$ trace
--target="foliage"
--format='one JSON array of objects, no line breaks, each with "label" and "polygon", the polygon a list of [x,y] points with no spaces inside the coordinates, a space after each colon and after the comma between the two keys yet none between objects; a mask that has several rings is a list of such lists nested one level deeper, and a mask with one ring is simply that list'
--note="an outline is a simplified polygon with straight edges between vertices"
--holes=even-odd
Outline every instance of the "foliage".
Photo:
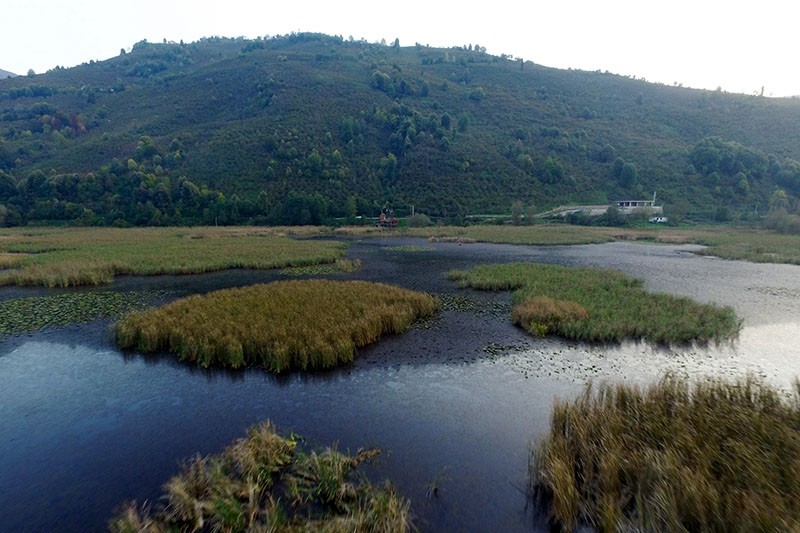
[{"label": "foliage", "polygon": [[299,33],[256,40],[211,38],[192,43],[137,43],[131,52],[105,61],[40,74],[0,80],[0,173],[0,201],[3,225],[65,223],[87,225],[307,224],[377,214],[386,201],[397,207],[399,217],[412,204],[437,221],[461,222],[468,213],[504,213],[515,200],[545,209],[561,204],[588,201],[598,194],[608,198],[650,195],[655,189],[665,205],[686,205],[686,220],[759,220],[777,186],[786,192],[793,215],[800,195],[800,103],[792,99],[776,99],[670,87],[600,72],[562,71],[488,55],[478,47],[438,48],[387,46],[311,33]]},{"label": "foliage", "polygon": [[0,248],[0,263],[6,268],[0,272],[0,284],[39,285],[54,287],[108,284],[118,275],[192,274],[235,268],[266,269],[332,263],[344,253],[344,247],[341,243],[288,238],[281,229],[237,228],[193,228],[189,229],[135,228],[90,228],[82,229],[45,228],[33,230],[5,230]]},{"label": "foliage", "polygon": [[800,527],[800,383],[795,383],[795,395],[790,402],[779,391],[752,377],[733,382],[713,381],[690,383],[670,375],[645,390],[624,384],[587,386],[582,396],[571,402],[557,402],[553,409],[549,433],[531,450],[530,479],[532,491],[548,505],[552,522],[563,531],[571,531],[580,523],[587,523],[602,532],[627,531],[792,531]]},{"label": "foliage", "polygon": [[437,302],[429,295],[382,284],[359,281],[343,282],[327,280],[293,280],[218,291],[205,295],[194,295],[142,313],[131,313],[116,324],[116,336],[119,346],[147,352],[171,351],[181,359],[206,367],[219,365],[231,367],[258,366],[275,373],[296,369],[322,369],[352,362],[358,348],[377,341],[382,335],[404,332],[416,319],[431,316],[437,309]]},{"label": "foliage", "polygon": [[330,448],[308,452],[301,450],[297,436],[284,437],[278,434],[268,421],[251,428],[246,437],[236,441],[220,454],[206,457],[197,456],[184,464],[182,472],[165,483],[164,503],[155,509],[130,502],[109,523],[110,530],[118,533],[137,531],[260,531],[288,532],[293,531],[370,532],[408,531],[412,529],[408,501],[398,495],[388,481],[382,486],[371,485],[356,469],[381,453],[375,449],[359,450],[354,456]]},{"label": "foliage", "polygon": [[679,343],[704,342],[736,337],[742,324],[731,308],[693,302],[689,299],[661,293],[648,293],[642,287],[642,282],[615,271],[531,263],[514,263],[498,265],[482,265],[466,271],[451,271],[448,276],[462,287],[469,287],[481,290],[515,290],[513,316],[516,323],[535,335],[555,334],[570,339],[585,341],[618,342],[628,339],[641,339],[656,343]]}]

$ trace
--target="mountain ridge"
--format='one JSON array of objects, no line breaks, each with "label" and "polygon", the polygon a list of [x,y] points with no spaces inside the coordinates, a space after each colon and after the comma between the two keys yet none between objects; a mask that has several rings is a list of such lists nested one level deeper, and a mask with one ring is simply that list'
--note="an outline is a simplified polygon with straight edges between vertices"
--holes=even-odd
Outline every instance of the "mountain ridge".
[{"label": "mountain ridge", "polygon": [[618,198],[657,196],[676,213],[705,218],[751,217],[767,212],[776,189],[784,190],[791,208],[800,192],[800,101],[731,94],[655,84],[607,73],[552,69],[504,56],[489,56],[478,46],[442,48],[386,46],[318,34],[295,34],[263,40],[211,38],[188,44],[141,42],[117,58],[0,82],[0,202],[9,212],[5,223],[58,220],[108,224],[208,223],[214,221],[272,223],[319,223],[331,217],[375,216],[385,204],[458,221],[469,213],[507,213],[516,202],[538,211],[565,203],[605,203]]}]

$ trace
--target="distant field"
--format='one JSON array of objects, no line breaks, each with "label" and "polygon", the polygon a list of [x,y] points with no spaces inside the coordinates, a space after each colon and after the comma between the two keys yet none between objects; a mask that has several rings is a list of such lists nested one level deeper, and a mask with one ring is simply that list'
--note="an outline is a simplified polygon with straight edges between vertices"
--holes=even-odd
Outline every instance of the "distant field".
[{"label": "distant field", "polygon": [[53,287],[108,284],[117,275],[191,274],[235,268],[270,269],[333,263],[344,254],[346,245],[341,243],[288,238],[288,232],[297,235],[314,235],[327,231],[323,228],[204,227],[200,228],[19,228],[0,231],[0,285],[38,285]]},{"label": "distant field", "polygon": [[679,228],[667,227],[633,228],[591,227],[557,224],[542,224],[530,226],[499,226],[435,227],[404,230],[404,235],[424,237],[436,240],[453,240],[463,242],[482,242],[533,245],[557,245],[588,244],[624,240],[676,244],[699,244],[709,247],[699,253],[723,258],[755,262],[800,264],[800,235],[780,234],[772,231],[743,228],[719,227]]}]

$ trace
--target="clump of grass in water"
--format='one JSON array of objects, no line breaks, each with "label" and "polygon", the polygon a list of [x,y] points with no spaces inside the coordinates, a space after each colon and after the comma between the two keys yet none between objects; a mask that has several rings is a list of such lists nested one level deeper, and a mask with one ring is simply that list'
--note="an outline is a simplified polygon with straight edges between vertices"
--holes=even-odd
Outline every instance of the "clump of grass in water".
[{"label": "clump of grass in water", "polygon": [[281,273],[288,276],[314,276],[335,274],[340,272],[347,273],[357,272],[362,266],[361,260],[357,259],[352,260],[348,259],[338,259],[333,263],[287,268],[282,270]]},{"label": "clump of grass in water", "polygon": [[647,293],[641,281],[612,270],[566,267],[555,265],[528,263],[513,263],[500,265],[482,265],[466,271],[451,271],[448,276],[460,286],[484,290],[514,290],[514,307],[512,311],[515,323],[535,335],[552,334],[579,341],[618,342],[628,339],[641,339],[656,343],[668,344],[712,341],[736,337],[742,324],[731,308],[694,302],[690,299],[661,293]]},{"label": "clump of grass in water", "polygon": [[626,385],[587,386],[582,396],[571,402],[557,402],[553,409],[550,431],[531,451],[530,482],[534,495],[549,508],[550,519],[564,531],[571,531],[581,521],[604,531],[794,531],[800,529],[800,382],[795,383],[795,396],[790,402],[784,394],[752,377],[733,382],[716,380],[692,385],[671,375],[645,390]]},{"label": "clump of grass in water", "polygon": [[284,281],[241,288],[221,290],[205,295],[191,296],[145,312],[129,314],[116,324],[116,338],[120,347],[137,349],[144,352],[171,351],[181,359],[206,367],[216,365],[233,367],[260,366],[276,373],[292,369],[321,369],[352,362],[356,349],[376,341],[383,335],[404,332],[417,319],[431,316],[438,308],[438,302],[430,295],[384,284],[361,281],[312,280]]},{"label": "clump of grass in water", "polygon": [[237,441],[218,456],[196,457],[185,465],[182,473],[172,478],[165,486],[164,506],[155,510],[130,503],[108,524],[113,532],[154,531],[330,531],[337,532],[408,531],[412,529],[408,501],[398,495],[389,482],[376,487],[358,475],[356,467],[380,454],[376,449],[363,450],[351,456],[331,448],[307,453],[299,449],[298,440],[278,435],[270,423],[266,422],[249,430],[247,437]]}]

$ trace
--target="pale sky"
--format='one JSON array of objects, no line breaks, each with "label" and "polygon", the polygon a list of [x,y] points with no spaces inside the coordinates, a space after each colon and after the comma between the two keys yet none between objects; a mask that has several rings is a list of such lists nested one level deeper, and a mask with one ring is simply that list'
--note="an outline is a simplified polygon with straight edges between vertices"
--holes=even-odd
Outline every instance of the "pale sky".
[{"label": "pale sky", "polygon": [[737,0],[485,0],[481,2],[422,0],[383,2],[352,0],[284,0],[280,2],[232,0],[216,2],[197,0],[5,0],[0,13],[0,68],[22,75],[31,69],[40,74],[56,66],[70,67],[91,60],[106,60],[143,39],[153,42],[166,40],[191,42],[206,36],[245,37],[271,36],[303,31],[319,32],[375,42],[399,38],[402,46],[418,43],[446,47],[480,43],[490,54],[507,54],[550,67],[605,71],[667,84],[752,94],[762,89],[767,96],[800,95],[800,74],[797,61],[797,23],[800,10],[792,0],[763,0],[744,2]]}]

